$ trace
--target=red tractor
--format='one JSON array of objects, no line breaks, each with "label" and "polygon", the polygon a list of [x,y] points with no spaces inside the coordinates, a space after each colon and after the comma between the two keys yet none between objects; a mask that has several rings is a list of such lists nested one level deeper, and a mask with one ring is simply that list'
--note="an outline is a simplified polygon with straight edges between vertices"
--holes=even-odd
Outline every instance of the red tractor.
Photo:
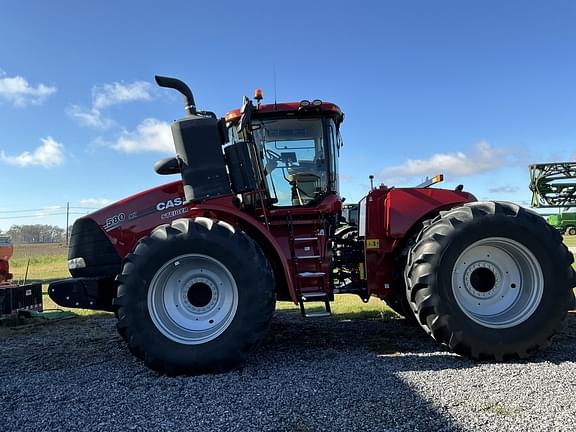
[{"label": "red tractor", "polygon": [[[72,230],[68,265],[73,278],[51,283],[49,296],[61,306],[115,311],[118,329],[131,351],[153,369],[171,375],[225,370],[238,365],[267,332],[278,299],[295,302],[306,317],[329,315],[334,294],[353,293],[367,301],[372,295],[381,298],[400,314],[418,323],[427,333],[450,350],[473,359],[503,360],[526,357],[549,343],[562,324],[574,300],[575,275],[571,265],[574,259],[562,242],[562,237],[537,214],[508,202],[479,202],[460,186],[454,190],[430,188],[433,181],[415,188],[372,188],[357,206],[348,206],[346,214],[355,213],[356,225],[343,221],[338,181],[338,157],[342,144],[340,129],[344,116],[338,105],[318,100],[289,103],[261,104],[261,93],[256,92],[256,106],[246,97],[242,107],[219,119],[213,112],[197,111],[191,90],[180,80],[156,76],[159,86],[176,89],[185,96],[187,116],[172,125],[176,156],[158,162],[154,168],[159,175],[180,174],[180,180],[132,196],[76,221]],[[319,301],[326,310],[308,314],[306,304]]]}]

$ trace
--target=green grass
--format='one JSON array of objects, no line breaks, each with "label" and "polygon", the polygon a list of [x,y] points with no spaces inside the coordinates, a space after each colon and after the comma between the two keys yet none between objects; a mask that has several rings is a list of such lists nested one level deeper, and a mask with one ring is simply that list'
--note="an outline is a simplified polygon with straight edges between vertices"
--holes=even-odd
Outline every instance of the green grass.
[{"label": "green grass", "polygon": [[[384,302],[374,297],[370,299],[368,303],[364,303],[357,295],[335,295],[335,301],[331,305],[332,314],[341,319],[389,319],[398,317]],[[290,310],[299,311],[299,307],[290,302],[276,302],[276,310]],[[306,312],[313,312],[325,310],[322,303],[306,303]]]},{"label": "green grass", "polygon": [[[576,249],[576,236],[565,236],[563,237],[564,241],[564,244],[570,248],[572,248]],[[576,271],[576,262],[574,262],[572,266]],[[574,251],[575,257],[576,259],[576,254]],[[575,288],[575,292],[576,294],[576,290]]]},{"label": "green grass", "polygon": [[[20,246],[16,245],[14,258],[10,260],[10,267],[16,281],[23,281],[28,265],[28,274],[27,281],[32,282],[43,282],[44,302],[45,309],[54,309],[61,308],[50,300],[47,294],[48,284],[52,281],[70,277],[67,267],[67,259],[66,248],[61,245],[30,245]],[[380,300],[372,297],[368,303],[363,303],[359,297],[354,295],[337,295],[331,305],[333,314],[342,319],[385,319],[397,317],[395,313]],[[276,309],[282,311],[290,310],[297,312],[299,307],[290,302],[277,302]],[[565,236],[564,241],[568,247],[576,247],[576,236]],[[89,315],[101,313],[97,311],[75,309],[70,309],[78,315]],[[320,303],[307,303],[307,311],[319,311],[323,309]]]},{"label": "green grass", "polygon": [[38,245],[14,245],[14,255],[10,262],[10,270],[13,275],[14,280],[21,283],[26,279],[27,282],[38,282],[42,283],[43,295],[43,305],[45,310],[55,309],[68,310],[80,316],[85,316],[99,314],[104,312],[82,309],[74,309],[64,308],[54,303],[47,294],[48,284],[53,281],[71,277],[67,267],[67,250],[66,246],[59,244],[40,244]]},{"label": "green grass", "polygon": [[[59,309],[70,310],[79,315],[88,315],[101,313],[97,311],[78,309],[70,309],[62,308],[51,301],[47,294],[48,284],[53,281],[70,277],[67,267],[67,249],[61,245],[16,245],[14,257],[10,261],[10,267],[16,281],[23,281],[28,265],[28,274],[27,281],[32,282],[43,282],[43,295],[44,309]],[[396,317],[398,316],[380,300],[373,298],[366,304],[356,295],[339,295],[331,305],[333,314],[342,319],[376,319]],[[291,310],[298,312],[299,308],[291,302],[278,302],[276,306],[278,310]],[[306,305],[308,311],[320,311],[322,306],[313,306],[319,303],[310,303]]]},{"label": "green grass", "polygon": [[14,254],[10,262],[10,267],[14,280],[19,281],[27,280],[28,281],[48,283],[52,281],[64,278],[69,277],[67,266],[67,246],[60,244],[35,244],[27,245],[14,245]]},{"label": "green grass", "polygon": [[68,249],[66,245],[57,243],[50,243],[46,244],[18,244],[14,245],[14,252],[13,259],[33,257],[51,256],[55,255],[59,256],[63,256],[67,255]]},{"label": "green grass", "polygon": [[564,242],[568,247],[572,247],[576,248],[576,236],[564,236]]},{"label": "green grass", "polygon": [[52,281],[70,277],[67,267],[67,255],[54,255],[52,256],[36,256],[27,258],[23,257],[10,260],[10,270],[13,274],[14,281],[21,281],[26,280],[30,282],[37,282],[48,283]]}]

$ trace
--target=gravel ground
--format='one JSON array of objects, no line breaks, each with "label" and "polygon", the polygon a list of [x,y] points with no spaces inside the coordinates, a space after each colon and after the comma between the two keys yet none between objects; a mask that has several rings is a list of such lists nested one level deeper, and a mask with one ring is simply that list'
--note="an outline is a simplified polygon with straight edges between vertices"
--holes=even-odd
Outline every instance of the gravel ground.
[{"label": "gravel ground", "polygon": [[30,329],[3,330],[0,337],[0,430],[13,431],[76,430],[97,431],[154,430],[177,431],[429,431],[433,430],[532,431],[576,430],[576,315],[570,315],[567,328],[555,341],[554,345],[530,361],[505,364],[475,363],[442,351],[419,330],[411,328],[401,320],[384,321],[323,319],[303,320],[294,312],[281,312],[275,317],[269,336],[241,370],[219,375],[171,378],[156,375],[131,356],[114,328],[115,319],[107,316],[51,323]]}]

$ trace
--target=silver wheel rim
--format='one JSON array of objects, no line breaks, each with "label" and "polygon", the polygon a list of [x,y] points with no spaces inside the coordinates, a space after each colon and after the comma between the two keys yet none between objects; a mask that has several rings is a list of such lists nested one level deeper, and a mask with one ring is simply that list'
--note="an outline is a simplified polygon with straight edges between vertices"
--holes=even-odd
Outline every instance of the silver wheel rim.
[{"label": "silver wheel rim", "polygon": [[544,278],[539,262],[531,251],[525,246],[511,239],[499,237],[491,237],[475,242],[463,251],[455,263],[452,273],[452,288],[455,299],[463,312],[473,321],[486,327],[503,329],[516,326],[528,319],[535,311],[540,303],[544,289]]},{"label": "silver wheel rim", "polygon": [[216,338],[226,330],[236,314],[238,303],[238,289],[233,276],[221,262],[209,256],[198,254],[188,254],[174,258],[163,265],[155,274],[150,284],[147,300],[148,308],[152,320],[156,327],[164,336],[178,343],[190,345],[206,343]]}]

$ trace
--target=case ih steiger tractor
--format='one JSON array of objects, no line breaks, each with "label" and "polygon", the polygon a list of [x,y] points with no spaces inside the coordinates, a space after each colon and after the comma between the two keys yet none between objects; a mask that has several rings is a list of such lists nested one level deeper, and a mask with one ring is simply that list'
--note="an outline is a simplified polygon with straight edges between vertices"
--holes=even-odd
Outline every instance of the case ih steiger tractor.
[{"label": "case ih steiger tractor", "polygon": [[[197,111],[191,90],[180,80],[156,76],[158,85],[178,90],[185,98],[187,115],[172,125],[176,156],[155,163],[158,174],[179,174],[182,179],[138,194],[77,220],[72,229],[68,265],[73,278],[52,283],[49,288],[50,297],[62,306],[114,311],[118,319],[117,328],[132,352],[153,369],[171,375],[225,370],[240,364],[250,350],[263,338],[271,320],[277,299],[295,302],[306,317],[327,316],[335,294],[352,293],[367,301],[372,295],[381,298],[400,314],[417,322],[427,333],[450,350],[473,359],[503,360],[526,357],[548,344],[562,324],[574,300],[573,257],[563,244],[560,234],[535,213],[510,203],[479,202],[460,186],[454,190],[430,188],[433,181],[415,188],[372,188],[357,206],[357,227],[342,220],[342,201],[338,192],[338,155],[341,147],[340,128],[344,116],[338,106],[318,100],[289,103],[261,104],[261,94],[257,91],[255,105],[245,96],[243,106],[220,119],[212,112]],[[319,302],[326,310],[311,313],[305,309],[310,302]]]}]

